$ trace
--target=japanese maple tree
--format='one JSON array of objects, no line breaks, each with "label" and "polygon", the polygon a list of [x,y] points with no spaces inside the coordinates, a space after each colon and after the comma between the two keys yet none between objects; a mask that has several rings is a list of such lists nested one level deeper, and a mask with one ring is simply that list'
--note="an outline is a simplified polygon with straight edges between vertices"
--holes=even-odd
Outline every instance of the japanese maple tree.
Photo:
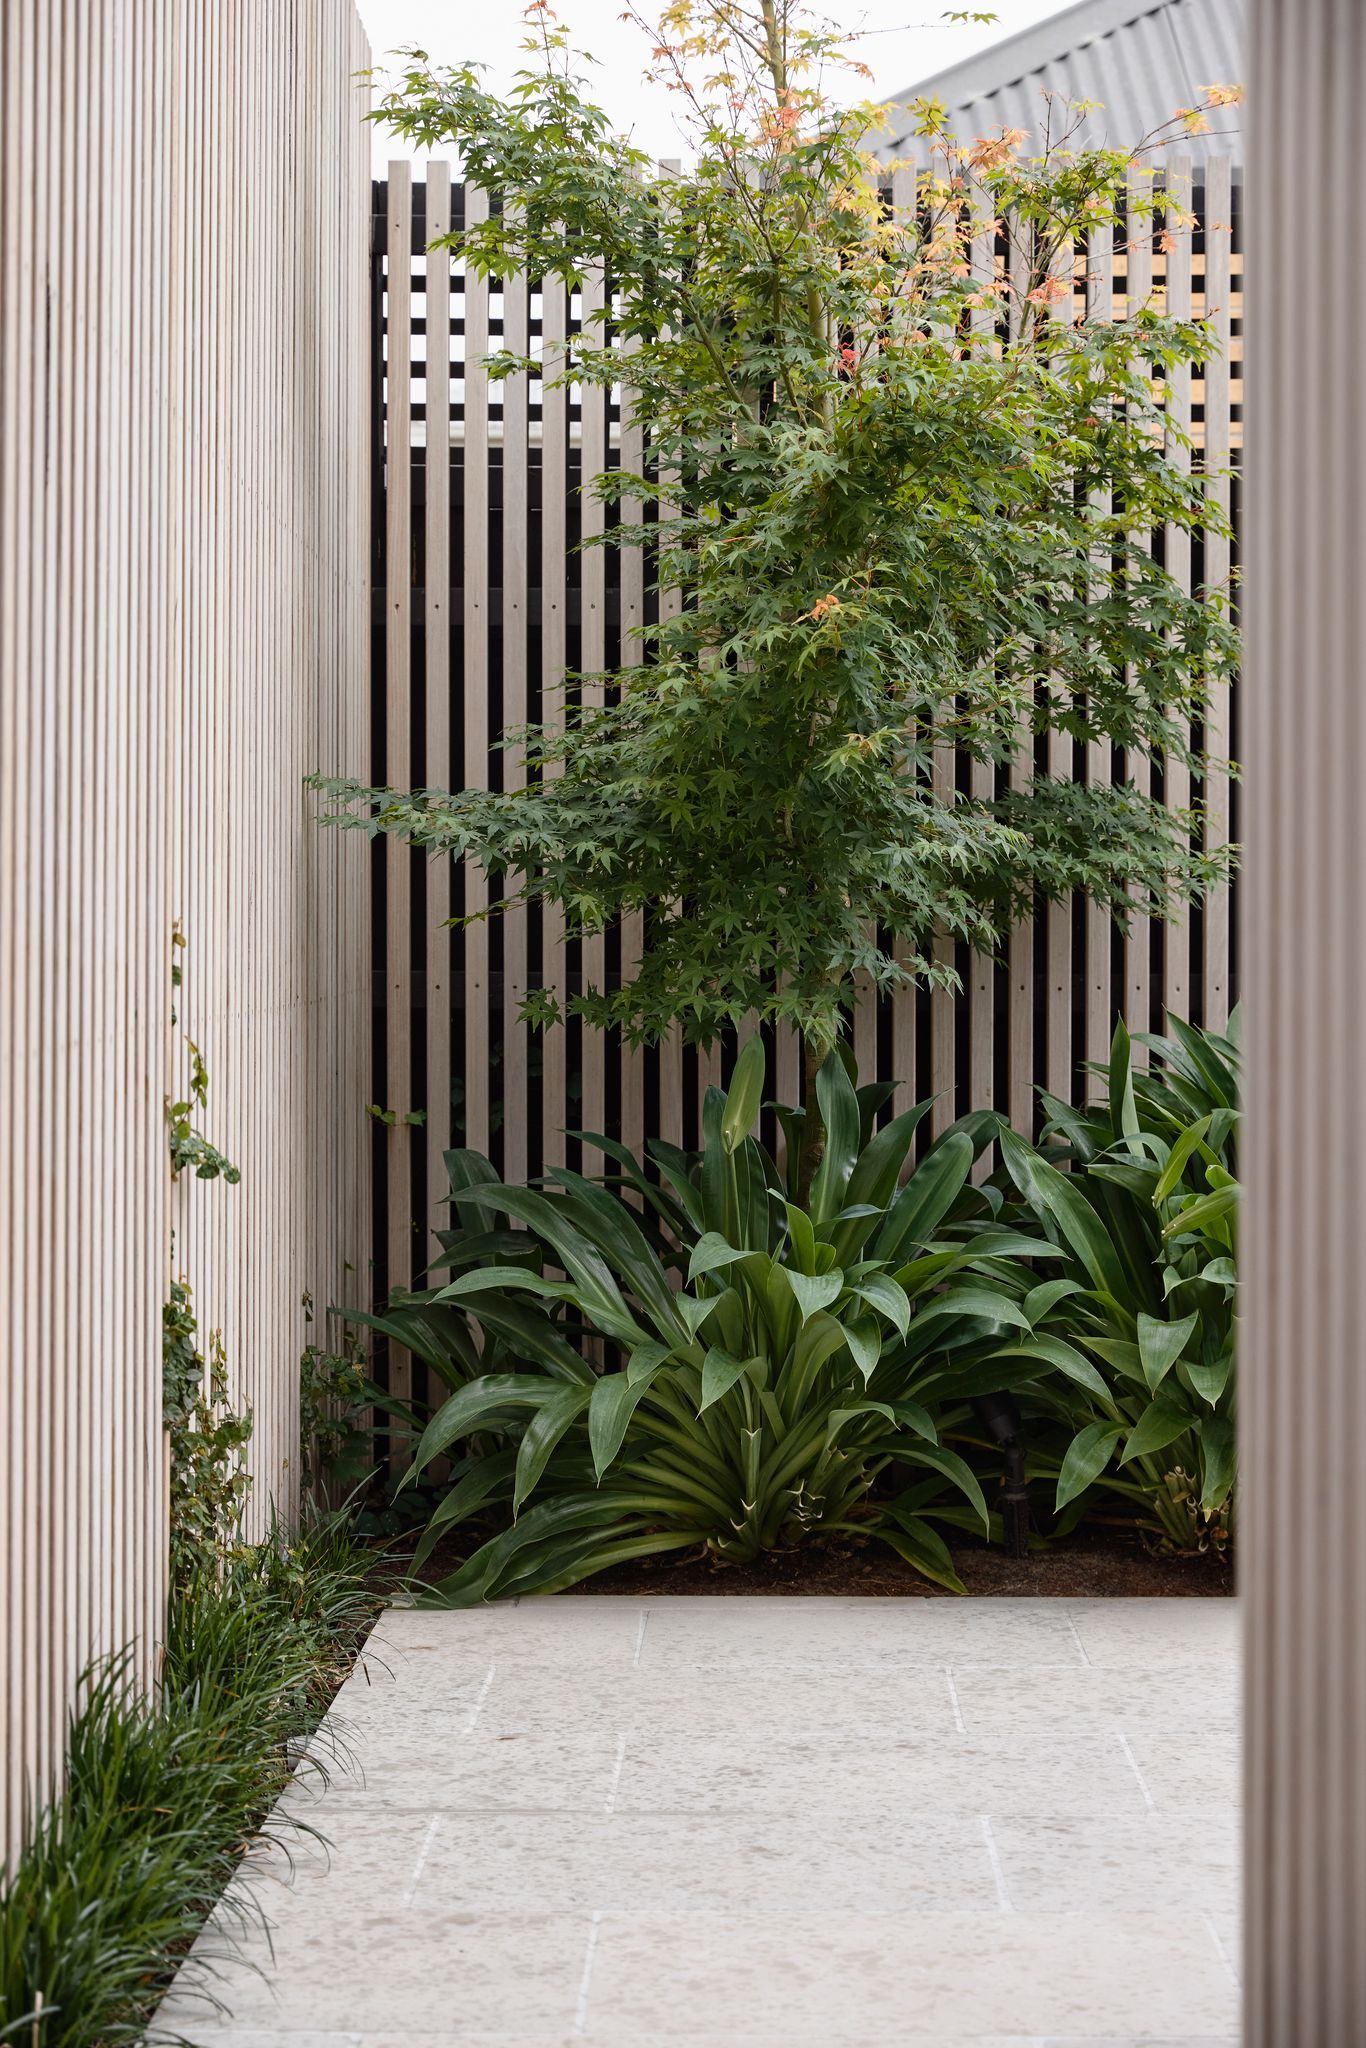
[{"label": "japanese maple tree", "polygon": [[[1013,917],[1077,889],[1125,914],[1168,915],[1223,869],[1225,850],[1204,851],[1201,817],[1167,811],[1120,775],[1100,785],[1008,769],[1053,730],[1136,759],[1192,756],[1205,690],[1236,656],[1226,590],[1185,591],[1150,548],[1150,533],[1221,528],[1224,515],[1162,409],[1162,378],[1211,354],[1207,327],[1134,303],[1119,322],[1087,310],[1086,251],[1099,237],[1189,233],[1190,218],[1137,174],[1153,154],[1073,146],[1077,122],[1059,109],[1052,142],[1030,158],[1017,134],[955,140],[934,104],[917,109],[931,164],[904,209],[890,207],[874,108],[843,105],[826,85],[850,51],[796,0],[675,0],[650,27],[653,70],[672,85],[694,144],[686,169],[662,170],[593,104],[549,10],[532,8],[534,61],[509,90],[492,90],[472,68],[436,71],[415,51],[378,110],[412,144],[458,152],[466,178],[500,196],[491,216],[446,239],[475,272],[579,280],[590,260],[606,265],[609,305],[573,342],[567,380],[627,385],[649,449],[642,474],[615,469],[584,484],[610,502],[667,495],[668,516],[607,524],[608,544],[648,546],[657,583],[683,592],[682,607],[648,630],[644,661],[601,676],[606,708],[584,708],[570,676],[566,719],[510,736],[529,764],[525,788],[402,792],[326,780],[332,820],[478,861],[504,884],[499,904],[538,898],[562,905],[571,938],[643,910],[645,947],[617,981],[570,998],[588,1021],[649,1042],[673,1024],[703,1042],[748,1013],[794,1024],[815,1064],[838,1038],[860,976],[880,989],[952,974],[936,933],[990,952]],[[993,768],[966,790],[932,774],[937,748]],[[543,1025],[559,1014],[548,992],[532,991],[526,1012]],[[540,366],[497,354],[493,375]]]}]

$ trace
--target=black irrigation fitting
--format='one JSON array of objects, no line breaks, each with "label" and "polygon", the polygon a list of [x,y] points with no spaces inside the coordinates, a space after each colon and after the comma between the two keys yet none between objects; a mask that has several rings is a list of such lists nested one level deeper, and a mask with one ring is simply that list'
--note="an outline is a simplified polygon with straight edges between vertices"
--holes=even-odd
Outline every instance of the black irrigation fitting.
[{"label": "black irrigation fitting", "polygon": [[1018,1403],[1011,1394],[1002,1392],[973,1397],[972,1405],[978,1421],[994,1441],[1004,1448],[1004,1472],[1000,1499],[1005,1547],[1010,1556],[1020,1558],[1027,1556],[1031,1514],[1026,1477],[1026,1450],[1023,1423]]}]

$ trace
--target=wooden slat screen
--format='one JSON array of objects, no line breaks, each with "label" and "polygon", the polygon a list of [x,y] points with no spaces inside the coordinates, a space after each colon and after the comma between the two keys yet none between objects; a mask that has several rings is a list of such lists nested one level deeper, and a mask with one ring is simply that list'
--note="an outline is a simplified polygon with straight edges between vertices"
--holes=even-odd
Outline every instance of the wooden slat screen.
[{"label": "wooden slat screen", "polygon": [[[165,1589],[166,1475],[161,1415],[161,1313],[174,1269],[190,1277],[203,1332],[221,1328],[237,1399],[255,1411],[253,1530],[297,1500],[297,1392],[306,1289],[321,1307],[368,1258],[369,888],[348,847],[317,832],[305,772],[363,768],[370,724],[366,621],[368,139],[354,75],[369,54],[350,0],[7,0],[0,12],[0,1076],[0,1320],[6,1362],[0,1440],[0,1567],[8,1601],[0,1698],[0,1839],[17,1843],[33,1789],[51,1785],[77,1675],[90,1657],[133,1644],[139,1676],[151,1677]],[[170,1180],[164,1102],[186,1079],[186,1045],[171,1025],[171,931],[177,919],[186,935],[178,1013],[210,1070],[209,1104],[196,1121],[241,1168],[241,1185]]]},{"label": "wooden slat screen", "polygon": [[[1360,1024],[1366,1003],[1366,904],[1360,883],[1366,732],[1362,717],[1362,650],[1366,637],[1362,536],[1366,513],[1366,415],[1359,396],[1361,284],[1366,242],[1358,176],[1333,162],[1331,125],[1366,93],[1366,46],[1360,13],[1329,0],[1251,0],[1246,28],[1255,141],[1249,161],[1249,344],[1247,658],[1245,752],[1248,865],[1243,907],[1248,1019],[1243,1156],[1239,1587],[1245,1628],[1243,2039],[1247,2048],[1299,2048],[1366,2041],[1366,1750],[1361,1737],[1366,1685],[1366,1548],[1362,1539],[1362,1478],[1366,1457],[1366,1279],[1358,1194],[1366,1120]],[[1315,180],[1306,179],[1306,143],[1322,151]]]},{"label": "wooden slat screen", "polygon": [[[429,730],[437,697],[464,733],[463,780],[479,786],[509,786],[523,773],[516,754],[496,747],[502,725],[561,715],[563,671],[640,659],[635,630],[676,598],[652,594],[640,550],[574,551],[599,514],[575,490],[581,475],[619,460],[638,468],[641,438],[631,419],[629,381],[609,406],[599,390],[545,392],[538,377],[490,388],[469,362],[475,348],[525,341],[553,365],[583,316],[582,295],[520,277],[471,294],[457,261],[425,250],[446,202],[447,170],[413,189],[410,232],[394,225],[408,167],[396,164],[374,200],[389,263],[407,267],[387,288],[387,358],[426,378],[424,413],[390,372],[390,412],[376,426],[387,447],[388,534],[396,532],[394,501],[451,492],[453,527],[466,533],[452,557],[448,606],[466,617],[466,643],[422,660],[414,638],[411,673],[392,665],[375,726],[407,730],[395,691],[426,703]],[[389,1217],[390,1277],[405,1278],[434,1218],[425,1193],[443,1182],[438,1158],[445,1131],[488,1150],[510,1178],[581,1157],[566,1129],[599,1128],[637,1144],[648,1134],[694,1143],[702,1090],[728,1072],[736,1046],[705,1056],[671,1042],[641,1055],[574,1024],[534,1041],[513,1018],[526,985],[573,989],[605,959],[609,974],[641,942],[638,928],[566,949],[557,912],[519,912],[472,940],[437,932],[435,869],[391,854],[378,874],[378,930],[426,875],[427,919],[411,928],[412,961],[403,988],[387,983],[391,1056],[377,1068],[376,1090],[395,1112],[426,1111],[426,1126],[390,1127],[379,1140],[394,1161],[411,1143],[424,1154],[420,1174],[392,1162],[386,1180],[391,1206],[421,1188],[424,1201]],[[1164,1006],[1222,1023],[1236,989],[1227,891],[1178,929],[1140,919],[1127,939],[1111,918],[1079,902],[1050,908],[1016,928],[994,963],[954,953],[963,988],[955,998],[921,990],[865,1007],[854,1030],[862,1071],[898,1080],[896,1104],[941,1091],[932,1129],[970,1107],[992,1105],[1027,1124],[1039,1083],[1066,1093],[1084,1085],[1084,1063],[1104,1053],[1117,1008],[1138,1028],[1160,1027]],[[1230,353],[1170,393],[1175,413],[1219,462],[1241,445],[1239,193],[1228,161],[1215,160],[1192,185],[1189,166],[1173,165],[1174,197],[1196,209],[1197,231],[1151,247],[1150,229],[1092,239],[1074,260],[1074,305],[1123,314],[1152,293],[1175,309],[1210,314]],[[1040,752],[1055,771],[1113,779],[1131,772],[1123,760],[1052,738]],[[390,544],[377,606],[391,620],[425,597]],[[774,1094],[791,1102],[799,1092],[798,1046],[786,1032],[770,1035]],[[426,1099],[418,1100],[409,1045],[454,1047],[449,1125],[442,1072],[429,1063]],[[1165,545],[1184,579],[1227,576],[1227,553]],[[446,425],[432,408],[448,349],[456,401]],[[976,771],[948,753],[935,766],[946,787]],[[1227,780],[1215,784],[1216,829],[1234,818]],[[425,756],[412,762],[413,780],[441,784],[440,763]],[[449,216],[459,226],[472,196],[452,184]],[[449,337],[433,328],[431,308],[444,303],[450,277]],[[1231,711],[1226,692],[1213,709],[1227,752]],[[468,639],[480,605],[487,609],[487,638]],[[450,960],[449,987],[439,995],[433,962]],[[425,291],[426,327],[404,311]],[[591,307],[604,285],[591,270],[584,285]],[[480,528],[488,506],[494,534],[485,553]],[[1181,796],[1180,779],[1169,764],[1166,794]]]}]

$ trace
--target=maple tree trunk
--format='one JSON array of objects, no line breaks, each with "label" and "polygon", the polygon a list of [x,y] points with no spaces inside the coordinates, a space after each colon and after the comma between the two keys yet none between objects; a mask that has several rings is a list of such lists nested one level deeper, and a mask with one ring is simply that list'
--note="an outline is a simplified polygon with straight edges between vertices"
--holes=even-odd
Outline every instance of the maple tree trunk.
[{"label": "maple tree trunk", "polygon": [[823,1054],[810,1039],[804,1038],[802,1042],[804,1086],[804,1128],[799,1177],[795,1197],[798,1207],[807,1208],[811,1186],[825,1151],[826,1133],[817,1098],[816,1078],[823,1061]]}]

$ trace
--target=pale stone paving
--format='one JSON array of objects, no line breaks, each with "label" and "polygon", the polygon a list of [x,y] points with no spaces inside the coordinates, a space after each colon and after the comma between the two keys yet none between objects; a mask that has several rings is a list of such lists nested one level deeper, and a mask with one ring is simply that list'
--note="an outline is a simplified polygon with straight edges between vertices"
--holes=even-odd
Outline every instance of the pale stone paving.
[{"label": "pale stone paving", "polygon": [[328,1838],[249,1856],[245,1877],[271,1925],[235,1946],[211,1930],[196,1953],[213,1960],[219,2015],[189,1995],[187,1973],[160,2022],[200,2048],[981,2048],[1234,2048],[1237,2041],[1237,1613],[1232,1601],[920,1600],[570,1596],[458,1613],[388,1612],[326,1724],[351,1760],[303,1771],[286,1804]]}]

